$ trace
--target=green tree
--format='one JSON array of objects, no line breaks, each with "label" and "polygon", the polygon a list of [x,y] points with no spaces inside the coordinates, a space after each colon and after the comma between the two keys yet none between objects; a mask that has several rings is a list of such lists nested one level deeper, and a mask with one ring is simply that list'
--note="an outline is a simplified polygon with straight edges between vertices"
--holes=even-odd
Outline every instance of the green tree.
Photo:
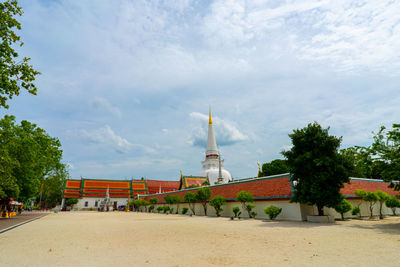
[{"label": "green tree", "polygon": [[249,218],[252,218],[251,210],[252,212],[252,210],[255,206],[248,203],[252,203],[254,202],[254,198],[252,194],[248,192],[244,191],[240,191],[237,195],[236,197],[236,201],[241,202],[243,209],[247,211],[248,213]]},{"label": "green tree", "polygon": [[400,208],[400,200],[395,197],[396,196],[392,196],[388,198],[385,204],[386,204],[387,207],[392,209],[393,215],[396,215],[396,208]]},{"label": "green tree", "polygon": [[262,176],[267,176],[280,174],[287,173],[290,171],[288,166],[286,160],[277,159],[270,162],[262,164]]},{"label": "green tree", "polygon": [[62,156],[61,144],[57,138],[50,137],[44,130],[29,122],[24,120],[18,126],[15,122],[15,117],[6,115],[0,121],[0,151],[4,153],[0,157],[0,161],[6,164],[0,167],[0,172],[5,173],[4,186],[1,182],[1,188],[8,188],[8,190],[1,189],[4,193],[8,192],[8,197],[14,197],[23,202],[39,194],[39,190],[41,186],[46,178],[66,172],[65,165],[61,162]]},{"label": "green tree", "polygon": [[341,214],[341,217],[343,221],[344,219],[344,214],[349,211],[352,210],[352,205],[346,199],[342,199],[342,201],[333,208],[337,211],[337,212]]},{"label": "green tree", "polygon": [[168,195],[164,196],[164,199],[167,204],[172,205],[174,203],[174,199],[172,195]]},{"label": "green tree", "polygon": [[282,209],[283,208],[279,208],[275,206],[272,205],[268,207],[263,211],[269,216],[270,220],[273,220],[281,213]]},{"label": "green tree", "polygon": [[156,198],[151,198],[150,197],[149,202],[154,205],[158,203],[158,199]]},{"label": "green tree", "polygon": [[67,200],[66,198],[65,204],[66,206],[70,206],[72,210],[72,208],[74,207],[72,206],[78,203],[78,199],[74,198],[68,198]]},{"label": "green tree", "polygon": [[383,205],[390,197],[390,195],[385,192],[384,192],[380,190],[376,190],[375,193],[377,195],[380,206],[379,211],[380,215],[380,219],[383,219],[383,216],[382,211]]},{"label": "green tree", "polygon": [[189,208],[190,208],[194,216],[195,214],[195,204],[197,201],[197,199],[196,194],[189,192],[184,195],[184,201],[188,203],[189,204]]},{"label": "green tree", "polygon": [[[373,137],[374,141],[371,147],[372,152],[374,156],[374,162],[380,162],[381,168],[381,177],[387,181],[391,181],[400,178],[400,124],[393,124],[392,129],[387,131],[386,127],[382,126],[379,132]],[[396,184],[395,189],[400,191],[400,184]]]},{"label": "green tree", "polygon": [[215,210],[218,217],[220,217],[220,212],[224,211],[223,210],[222,207],[226,202],[226,198],[222,196],[215,196],[209,201],[210,206],[214,207]]},{"label": "green tree", "polygon": [[206,217],[207,215],[207,204],[211,195],[211,191],[209,187],[202,187],[197,190],[196,195],[197,200],[202,204],[204,211]]},{"label": "green tree", "polygon": [[144,199],[140,199],[140,206],[141,206],[145,208],[145,212],[147,212],[147,206],[151,205],[150,204],[150,202],[149,202]]},{"label": "green tree", "polygon": [[20,36],[16,34],[15,30],[21,30],[21,25],[15,17],[23,14],[22,8],[18,4],[17,0],[9,0],[0,3],[0,35],[1,39],[0,48],[0,72],[1,76],[0,81],[0,107],[8,108],[7,100],[12,98],[15,95],[19,95],[21,88],[26,90],[30,93],[36,95],[37,89],[33,82],[36,76],[41,74],[28,64],[30,58],[24,57],[22,58],[14,48],[17,46],[22,46],[23,42],[20,40]]},{"label": "green tree", "polygon": [[371,218],[373,215],[373,207],[375,203],[379,200],[379,198],[377,194],[373,192],[365,192],[367,193],[363,196],[363,200],[367,202],[369,202],[370,216]]},{"label": "green tree", "polygon": [[46,208],[52,208],[59,204],[61,202],[62,198],[62,193],[64,184],[66,180],[69,176],[66,166],[64,164],[64,168],[60,168],[47,176],[45,179],[43,185],[42,199],[43,207]]},{"label": "green tree", "polygon": [[174,195],[174,204],[176,204],[176,210],[177,208],[176,213],[177,214],[179,214],[179,207],[180,203],[182,203],[184,201],[183,198],[177,195]]},{"label": "green tree", "polygon": [[302,129],[295,129],[292,134],[289,134],[293,145],[291,149],[282,153],[287,159],[287,163],[292,174],[291,180],[294,184],[294,195],[291,201],[311,205],[316,205],[320,216],[324,215],[323,211],[323,207],[334,207],[341,201],[343,197],[340,193],[340,189],[343,188],[343,184],[349,182],[349,171],[352,167],[348,159],[338,152],[341,141],[341,139],[334,136],[330,136],[328,132],[329,128],[324,129],[316,122],[315,122]]},{"label": "green tree", "polygon": [[[360,207],[364,198],[364,196],[368,193],[365,190],[361,189],[356,189],[354,193],[359,199],[360,197],[360,201],[357,206],[358,210],[356,210],[353,212],[358,211],[359,216],[361,217],[361,209]],[[355,215],[357,214],[352,214]]]},{"label": "green tree", "polygon": [[349,173],[349,176],[354,177],[362,177],[371,178],[373,170],[373,162],[372,153],[370,149],[366,147],[355,146],[340,150],[341,155],[346,158],[351,166],[353,166]]}]

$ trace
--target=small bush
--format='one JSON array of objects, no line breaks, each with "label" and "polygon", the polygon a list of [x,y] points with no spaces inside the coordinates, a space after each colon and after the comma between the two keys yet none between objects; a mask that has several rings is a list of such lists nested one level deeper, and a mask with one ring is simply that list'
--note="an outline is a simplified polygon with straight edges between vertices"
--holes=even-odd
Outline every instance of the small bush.
[{"label": "small bush", "polygon": [[334,207],[335,211],[341,214],[342,221],[343,219],[344,221],[344,213],[348,212],[348,211],[352,210],[353,207],[352,206],[346,199],[342,199],[342,201]]},{"label": "small bush", "polygon": [[240,208],[236,206],[237,207],[233,207],[232,210],[234,214],[234,217],[237,218],[241,215],[241,213]]},{"label": "small bush", "polygon": [[387,207],[392,209],[393,215],[396,215],[396,208],[400,208],[400,200],[393,196],[391,197],[389,197],[386,201],[386,203],[385,203]]},{"label": "small bush", "polygon": [[186,207],[185,206],[182,210],[182,214],[186,214],[188,212],[188,208]]},{"label": "small bush", "polygon": [[157,206],[157,210],[159,213],[163,210],[163,206],[159,206],[158,208]]},{"label": "small bush", "polygon": [[267,207],[264,211],[269,217],[272,221],[273,220],[281,213],[282,209],[283,208],[279,208],[275,206],[271,205],[272,206]]},{"label": "small bush", "polygon": [[92,207],[88,209],[91,211],[93,211],[95,209]]},{"label": "small bush", "polygon": [[149,206],[149,210],[148,208],[149,212],[152,212],[154,209],[154,205]]},{"label": "small bush", "polygon": [[163,213],[167,213],[170,209],[170,207],[168,206],[162,206]]},{"label": "small bush", "polygon": [[169,210],[170,214],[172,214],[174,210],[174,208],[170,208]]},{"label": "small bush", "polygon": [[360,217],[360,208],[358,207],[353,207],[352,211],[352,215],[359,215]]},{"label": "small bush", "polygon": [[257,216],[257,212],[253,211],[251,211],[251,217],[254,218]]}]

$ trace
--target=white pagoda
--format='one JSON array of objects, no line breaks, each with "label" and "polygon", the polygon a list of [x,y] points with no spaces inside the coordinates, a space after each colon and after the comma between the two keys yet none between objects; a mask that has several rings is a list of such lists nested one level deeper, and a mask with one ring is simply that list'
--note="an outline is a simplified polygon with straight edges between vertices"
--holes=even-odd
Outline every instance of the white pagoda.
[{"label": "white pagoda", "polygon": [[210,185],[227,183],[232,180],[231,174],[226,170],[225,170],[223,166],[224,160],[221,160],[220,155],[216,143],[212,121],[211,112],[210,108],[209,114],[208,135],[206,153],[205,160],[201,162],[202,164],[202,171],[197,175],[200,176],[207,177],[209,181]]}]

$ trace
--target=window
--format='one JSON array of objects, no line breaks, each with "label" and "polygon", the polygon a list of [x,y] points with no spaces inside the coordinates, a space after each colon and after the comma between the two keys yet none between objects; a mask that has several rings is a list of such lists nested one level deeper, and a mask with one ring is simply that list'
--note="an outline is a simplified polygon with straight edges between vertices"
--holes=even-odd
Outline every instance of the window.
[{"label": "window", "polygon": [[95,201],[95,207],[98,207],[98,201]]},{"label": "window", "polygon": [[85,207],[88,207],[88,201],[85,202]]}]

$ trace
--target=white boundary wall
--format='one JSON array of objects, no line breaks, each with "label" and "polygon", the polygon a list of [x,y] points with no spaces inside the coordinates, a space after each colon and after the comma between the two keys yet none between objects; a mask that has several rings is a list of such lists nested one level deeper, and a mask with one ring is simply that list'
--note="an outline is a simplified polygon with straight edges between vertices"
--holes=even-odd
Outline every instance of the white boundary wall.
[{"label": "white boundary wall", "polygon": [[[282,212],[275,220],[303,221],[306,220],[308,215],[318,215],[317,208],[312,206],[296,203],[291,203],[287,200],[277,200],[275,201],[257,201],[251,204],[257,206],[253,209],[257,214],[256,219],[269,219],[268,216],[264,212],[265,208],[272,205],[282,208]],[[248,218],[248,214],[242,207],[241,202],[227,202],[222,208],[221,216],[226,217],[234,216],[232,209],[233,207],[238,206],[242,212],[240,216],[242,218]],[[367,202],[363,201],[360,207],[362,217],[370,217],[369,205]],[[332,215],[337,219],[341,219],[341,215],[331,208],[324,208],[325,215]],[[201,203],[195,203],[195,215],[204,216],[204,210]],[[214,208],[207,204],[207,216],[217,216]],[[393,211],[384,204],[382,210],[384,216],[392,215]],[[181,214],[183,208],[187,206],[188,210],[187,215],[192,213],[187,203],[181,203],[179,206],[179,213]],[[374,205],[373,214],[375,216],[379,216],[379,201]],[[361,200],[353,199],[348,199],[352,206],[358,206]],[[350,211],[345,214],[344,218],[356,218],[359,216],[353,216]],[[157,212],[156,210],[158,206],[164,206],[168,204],[156,204],[153,212]],[[174,214],[177,210],[177,205],[168,205],[172,208],[174,208]],[[400,209],[397,207],[396,214],[400,215]]]},{"label": "white boundary wall", "polygon": [[[282,208],[282,213],[275,219],[280,220],[302,221],[300,205],[296,203],[291,203],[287,200],[277,200],[275,201],[256,201],[250,204],[257,206],[253,209],[257,214],[256,218],[261,219],[268,219],[268,215],[265,214],[264,211],[266,207],[273,205],[277,207]],[[225,217],[229,217],[234,216],[232,208],[236,206],[240,208],[241,212],[240,218],[248,218],[248,213],[242,207],[241,202],[227,202],[222,208],[221,216]],[[195,215],[204,216],[204,211],[202,203],[195,203]],[[216,216],[215,209],[208,204],[207,205],[207,216]],[[188,214],[192,213],[187,203],[181,203],[179,206],[179,213],[182,213],[182,208],[186,207],[189,208],[187,215]],[[172,208],[174,208],[174,212],[175,214],[177,209],[176,205],[168,205]],[[156,204],[155,207],[155,213],[158,206],[163,206],[168,204]]]}]

